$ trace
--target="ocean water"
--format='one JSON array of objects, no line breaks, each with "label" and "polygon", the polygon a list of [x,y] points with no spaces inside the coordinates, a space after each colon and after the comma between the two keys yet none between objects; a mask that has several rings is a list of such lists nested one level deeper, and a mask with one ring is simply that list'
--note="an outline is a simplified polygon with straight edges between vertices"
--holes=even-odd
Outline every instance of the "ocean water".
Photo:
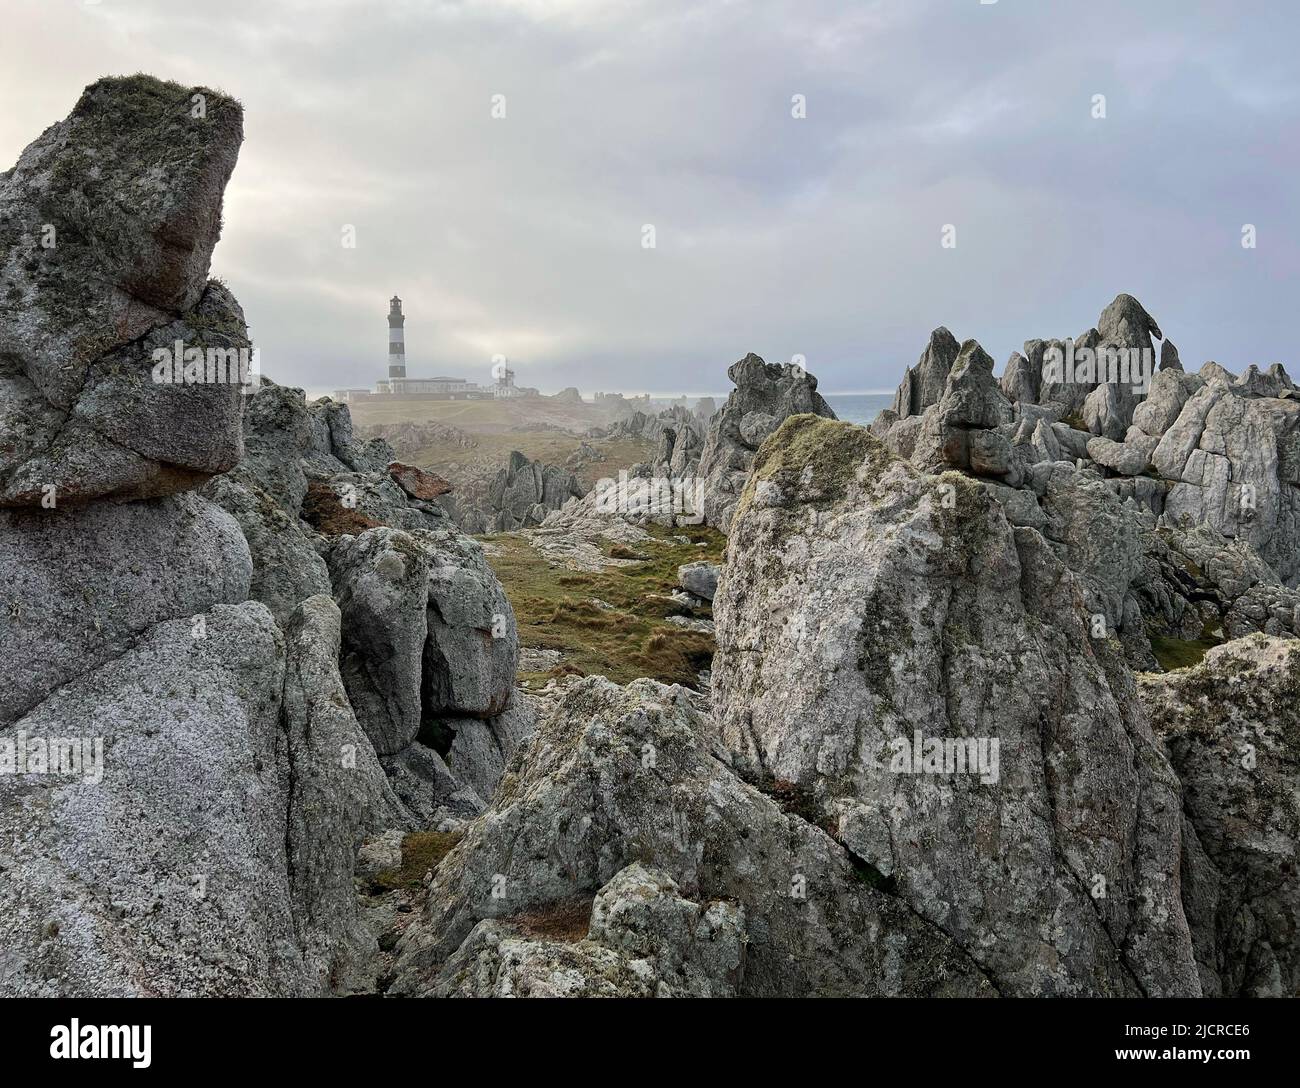
[{"label": "ocean water", "polygon": [[878,394],[850,394],[840,395],[830,394],[823,396],[839,419],[864,426],[869,425],[880,411],[891,406],[894,398],[892,392]]}]

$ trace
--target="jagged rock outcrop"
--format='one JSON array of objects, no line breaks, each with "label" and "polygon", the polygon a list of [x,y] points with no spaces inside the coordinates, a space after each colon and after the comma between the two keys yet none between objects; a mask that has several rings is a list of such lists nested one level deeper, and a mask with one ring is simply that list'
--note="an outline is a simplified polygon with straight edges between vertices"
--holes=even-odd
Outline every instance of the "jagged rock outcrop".
[{"label": "jagged rock outcrop", "polygon": [[725,533],[749,474],[754,454],[762,443],[789,416],[806,412],[833,419],[834,413],[817,391],[817,378],[794,364],[769,364],[752,352],[731,366],[727,372],[735,387],[724,406],[711,419],[697,469],[703,483],[705,521]]},{"label": "jagged rock outcrop", "polygon": [[[249,342],[240,307],[225,288],[206,279],[210,257],[220,232],[221,196],[242,142],[242,113],[237,102],[216,92],[137,76],[101,80],[85,90],[69,118],[47,129],[0,180],[0,506],[39,506],[52,497],[64,506],[103,497],[125,499],[163,496],[192,488],[236,464],[241,454],[239,359],[248,362]],[[155,381],[156,352],[167,353],[169,381]],[[204,116],[192,116],[192,96],[203,96]],[[211,378],[213,363],[221,366],[222,381]]]},{"label": "jagged rock outcrop", "polygon": [[412,742],[426,721],[437,718],[495,718],[505,710],[513,693],[518,646],[514,615],[479,546],[456,532],[405,531],[381,527],[336,538],[327,557],[345,621],[342,668],[349,695],[379,754],[394,755]]},{"label": "jagged rock outcrop", "polygon": [[931,333],[929,341],[916,366],[907,370],[896,392],[892,410],[899,419],[920,415],[927,408],[937,403],[944,394],[948,378],[960,352],[960,346],[949,330],[941,326]]},{"label": "jagged rock outcrop", "polygon": [[1199,665],[1163,676],[1143,678],[1140,691],[1158,735],[1164,739],[1182,785],[1183,851],[1180,865],[1182,900],[1196,950],[1203,992],[1208,996],[1295,996],[1300,990],[1300,873],[1296,865],[1300,826],[1300,801],[1296,789],[1300,763],[1300,642],[1256,634],[1210,650]]},{"label": "jagged rock outcrop", "polygon": [[[711,944],[672,985],[691,989],[695,978],[716,992],[723,979],[741,995],[992,995],[988,981],[944,934],[880,889],[830,836],[739,779],[714,755],[711,726],[697,698],[684,689],[638,680],[624,689],[595,677],[573,682],[553,702],[513,761],[488,811],[465,827],[464,839],[439,865],[429,890],[425,915],[400,942],[393,994],[501,993],[525,980],[548,993],[558,970],[568,966],[572,986],[583,994],[654,991],[686,942],[681,933],[655,936],[667,917],[704,923]],[[529,920],[598,893],[588,943],[520,948],[518,932]],[[637,861],[656,874],[638,873],[635,883],[653,887],[654,900],[619,905],[630,896],[628,867]],[[657,958],[638,984],[627,979],[627,956]],[[733,961],[741,910],[748,940],[741,965]],[[634,939],[623,923],[647,911]],[[734,913],[704,905],[711,899],[736,905]]]},{"label": "jagged rock outcrop", "polygon": [[[237,302],[205,277],[241,127],[238,103],[211,92],[135,77],[91,86],[69,120],[50,129],[0,181],[0,293],[7,322],[0,381],[0,573],[0,646],[18,668],[0,707],[0,995],[312,995],[374,991],[379,956],[374,933],[360,916],[353,880],[356,852],[366,837],[444,820],[440,797],[408,773],[420,735],[451,738],[446,797],[460,797],[466,815],[480,811],[533,716],[512,701],[516,645],[511,609],[477,546],[454,530],[419,475],[388,473],[393,451],[383,440],[356,441],[346,405],[306,402],[303,391],[199,369],[182,382],[159,382],[152,371],[154,346],[248,344]],[[37,258],[25,250],[33,208],[59,228],[59,244]],[[411,643],[413,692],[392,649]],[[392,556],[404,557],[414,578],[394,577]],[[189,110],[206,97],[207,125]],[[324,555],[339,568],[334,585]]]},{"label": "jagged rock outcrop", "polygon": [[[883,411],[870,429],[890,451],[931,472],[949,466],[981,479],[1015,524],[1040,529],[1105,602],[1106,622],[1116,626],[1132,666],[1159,668],[1147,637],[1196,641],[1258,631],[1294,633],[1294,591],[1300,582],[1300,411],[1290,378],[1279,364],[1238,377],[1212,362],[1195,374],[1184,372],[1176,348],[1165,339],[1156,370],[1152,338],[1163,334],[1147,310],[1130,295],[1119,295],[1103,312],[1096,327],[1074,341],[1031,340],[1011,360],[998,386],[1006,403],[996,404],[989,360],[980,352],[975,370],[954,361],[941,396],[917,415]],[[1124,544],[1103,567],[1077,565],[1089,551],[1099,554],[1110,547],[1086,519],[1072,546],[1062,535],[1071,519],[1066,503],[1053,503],[1051,495],[1065,487],[1072,497],[1094,494],[1099,482],[1126,508]],[[1240,587],[1231,562],[1216,564],[1228,582],[1184,570],[1190,560],[1169,558],[1169,533],[1194,536],[1206,527],[1223,542],[1239,541],[1264,563]],[[1134,565],[1133,531],[1147,560]],[[966,385],[972,411],[954,396]],[[1085,534],[1098,538],[1095,547],[1078,547]],[[903,383],[906,390],[920,388],[915,374]]]},{"label": "jagged rock outcrop", "polygon": [[[772,775],[808,792],[845,846],[919,916],[954,937],[1005,994],[1196,994],[1200,989],[1177,882],[1180,813],[1177,780],[1154,737],[1116,643],[1093,635],[1084,586],[1036,530],[1014,527],[982,486],[960,474],[926,475],[893,456],[864,429],[803,415],[790,420],[764,445],[730,531],[727,578],[714,604],[719,648],[713,664],[714,707],[725,742],[748,773]],[[959,745],[967,773],[944,773],[944,745],[954,756]]]},{"label": "jagged rock outcrop", "polygon": [[974,340],[964,342],[946,377],[946,382],[939,398],[923,412],[920,429],[912,455],[918,465],[931,472],[950,467],[970,470],[978,475],[1004,477],[1011,473],[1010,444],[996,428],[1011,420],[1011,408],[993,375],[993,361]]},{"label": "jagged rock outcrop", "polygon": [[376,985],[375,937],[361,919],[353,881],[354,860],[362,840],[384,829],[405,826],[411,818],[395,795],[351,707],[340,673],[341,612],[332,598],[321,594],[302,601],[284,629],[286,647],[283,716],[287,745],[287,798],[286,845],[295,924],[313,985],[321,993],[373,992]]},{"label": "jagged rock outcrop", "polygon": [[456,508],[457,522],[468,533],[504,532],[540,525],[551,512],[561,509],[571,498],[581,498],[586,492],[573,472],[559,466],[543,464],[540,460],[530,460],[519,451],[512,451],[507,466],[498,472],[484,494],[476,495],[472,489],[465,491]]}]

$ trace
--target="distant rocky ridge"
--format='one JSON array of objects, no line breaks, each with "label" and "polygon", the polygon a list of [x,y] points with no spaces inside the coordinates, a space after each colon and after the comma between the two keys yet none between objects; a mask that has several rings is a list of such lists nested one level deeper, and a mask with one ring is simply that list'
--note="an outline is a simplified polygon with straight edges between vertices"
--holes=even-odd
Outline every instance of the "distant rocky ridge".
[{"label": "distant rocky ridge", "polygon": [[394,423],[372,423],[357,428],[359,434],[366,438],[380,438],[387,442],[397,456],[407,458],[413,457],[426,447],[435,444],[454,444],[466,449],[473,449],[477,444],[477,439],[467,431],[453,425],[434,421],[422,422],[402,421]]},{"label": "distant rocky ridge", "polygon": [[451,512],[458,525],[468,533],[489,533],[510,531],[540,525],[551,512],[559,509],[572,498],[581,498],[585,491],[569,468],[544,464],[538,460],[530,460],[518,451],[512,451],[508,462],[489,482],[473,481],[459,489]]},{"label": "distant rocky ridge", "polygon": [[[960,469],[980,479],[1015,523],[1039,529],[1089,586],[1090,606],[1123,641],[1133,665],[1154,667],[1148,636],[1185,641],[1239,636],[1252,631],[1291,635],[1300,630],[1300,400],[1281,364],[1235,376],[1213,362],[1196,375],[1184,372],[1176,349],[1166,341],[1146,394],[1126,382],[1045,380],[1045,359],[1066,341],[1028,340],[1023,355],[1015,352],[999,382],[988,355],[972,340],[960,345],[946,329],[939,329],[900,386],[892,409],[882,413],[870,428],[890,450],[929,471]],[[1074,350],[1135,349],[1156,357],[1152,340],[1163,333],[1137,300],[1121,294],[1103,312],[1096,326],[1074,340]]]}]

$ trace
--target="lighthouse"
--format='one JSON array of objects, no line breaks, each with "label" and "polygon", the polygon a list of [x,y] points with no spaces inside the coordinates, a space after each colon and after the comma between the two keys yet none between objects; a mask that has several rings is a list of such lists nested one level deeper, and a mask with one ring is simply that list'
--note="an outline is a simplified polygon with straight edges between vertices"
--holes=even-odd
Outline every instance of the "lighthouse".
[{"label": "lighthouse", "polygon": [[[406,375],[404,341],[404,317],[401,300],[395,294],[390,301],[390,310],[388,316],[389,334],[388,341],[388,374],[390,382],[395,379],[405,379]],[[393,393],[399,392],[399,388],[392,388]]]}]

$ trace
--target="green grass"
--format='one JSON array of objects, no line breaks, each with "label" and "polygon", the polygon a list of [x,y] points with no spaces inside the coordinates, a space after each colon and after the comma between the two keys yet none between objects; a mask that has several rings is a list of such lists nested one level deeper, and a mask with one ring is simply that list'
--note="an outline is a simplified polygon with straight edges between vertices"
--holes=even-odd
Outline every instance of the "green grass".
[{"label": "green grass", "polygon": [[1221,644],[1223,640],[1210,637],[1204,637],[1193,640],[1187,640],[1158,635],[1150,635],[1149,638],[1154,655],[1163,669],[1169,671],[1195,666],[1200,663],[1207,651]]},{"label": "green grass", "polygon": [[415,890],[422,886],[425,874],[436,869],[441,862],[463,836],[461,832],[422,831],[405,834],[402,843],[402,863],[400,867],[380,873],[373,879],[374,891],[380,892],[403,888]]},{"label": "green grass", "polygon": [[[677,566],[696,560],[720,561],[725,541],[717,531],[696,526],[670,530],[654,527],[648,530],[653,538],[636,545],[645,560],[596,572],[575,572],[550,563],[521,537],[507,533],[485,537],[496,553],[488,557],[506,591],[516,615],[521,646],[561,651],[563,664],[546,672],[526,672],[519,675],[525,687],[538,687],[559,674],[603,675],[620,685],[641,677],[698,688],[698,672],[710,665],[715,646],[712,637],[667,623],[668,615],[712,616],[708,606],[693,610],[669,597],[677,585]],[[593,598],[613,607],[605,609],[592,602]],[[611,545],[606,554],[614,554],[621,546]]]}]

